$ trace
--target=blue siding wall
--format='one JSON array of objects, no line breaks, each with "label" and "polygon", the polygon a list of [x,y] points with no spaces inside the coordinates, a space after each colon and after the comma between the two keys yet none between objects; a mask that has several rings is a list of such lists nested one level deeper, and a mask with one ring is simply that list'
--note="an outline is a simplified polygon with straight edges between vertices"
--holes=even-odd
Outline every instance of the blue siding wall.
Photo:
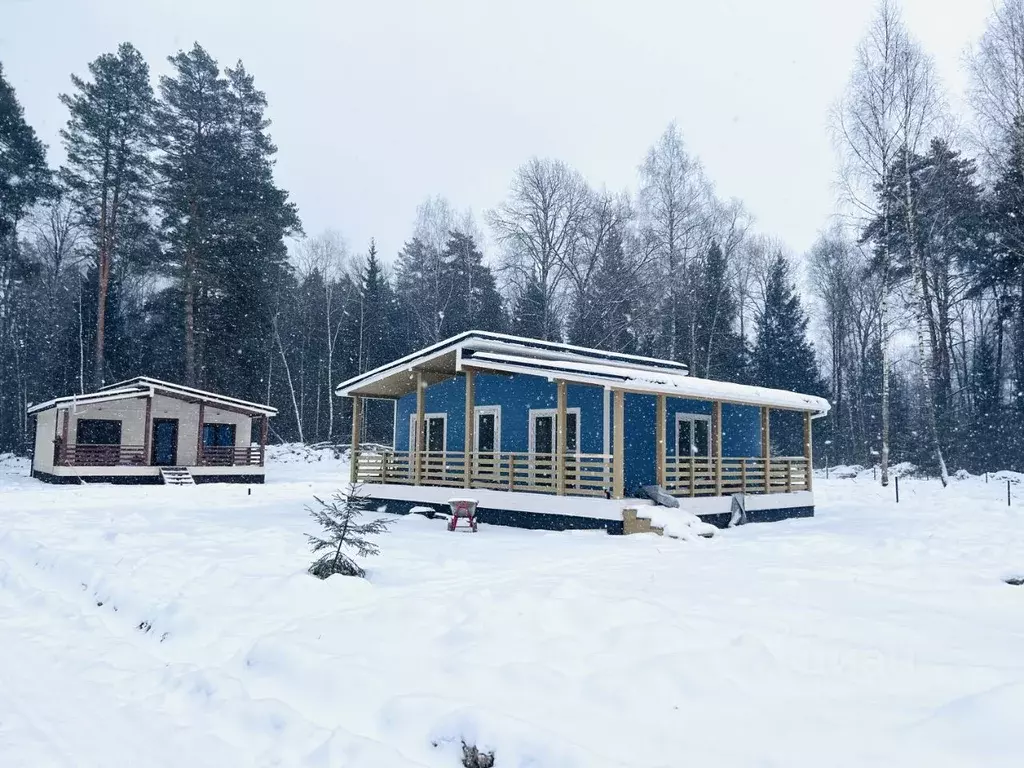
[{"label": "blue siding wall", "polygon": [[[479,373],[476,377],[476,405],[501,405],[501,451],[528,451],[529,409],[556,408],[556,384],[540,377],[524,375],[500,375]],[[627,393],[625,397],[625,489],[627,494],[633,494],[640,486],[656,482],[655,459],[655,432],[656,396]],[[723,456],[760,457],[760,413],[758,407],[723,404]],[[450,451],[464,451],[464,407],[465,379],[460,376],[427,387],[425,395],[426,413],[447,413],[447,446]],[[599,453],[603,452],[604,397],[602,388],[569,384],[567,392],[567,406],[580,408],[581,453]],[[711,402],[678,398],[666,398],[666,427],[667,451],[672,456],[676,450],[675,421],[676,413],[712,414]],[[396,410],[396,450],[409,450],[408,429],[410,415],[415,413],[416,401],[415,392],[399,399]]]},{"label": "blue siding wall", "polygon": [[[529,410],[556,407],[557,391],[555,384],[541,377],[522,375],[500,375],[477,373],[475,383],[475,405],[501,405],[501,451],[528,451]],[[447,413],[447,444],[450,451],[464,451],[465,426],[464,421],[465,380],[462,376],[426,387],[425,407],[426,413]],[[580,409],[580,450],[584,453],[601,453],[603,449],[603,388],[570,384],[567,389],[567,407]],[[415,392],[400,398],[397,405],[396,450],[409,450],[408,436],[410,415],[415,413],[416,403]]]}]

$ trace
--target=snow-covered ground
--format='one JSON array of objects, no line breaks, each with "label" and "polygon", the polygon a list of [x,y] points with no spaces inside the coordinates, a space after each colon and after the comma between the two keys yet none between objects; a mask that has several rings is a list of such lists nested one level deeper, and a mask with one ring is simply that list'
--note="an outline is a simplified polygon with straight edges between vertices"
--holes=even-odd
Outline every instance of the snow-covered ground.
[{"label": "snow-covered ground", "polygon": [[817,481],[817,518],[745,527],[694,541],[597,533],[546,533],[482,526],[479,534],[452,533],[420,516],[396,518],[366,581],[334,577],[324,583],[304,574],[310,559],[302,533],[312,529],[303,504],[340,486],[344,468],[326,452],[312,463],[296,452],[272,462],[267,486],[158,487],[48,486],[30,480],[23,460],[0,460],[0,766],[338,766],[361,768],[458,765],[461,739],[495,750],[497,768],[637,766],[1021,766],[1024,762],[1024,588],[1005,584],[1003,578],[1024,574],[1024,485],[1014,485],[1014,505],[1007,508],[1005,482],[963,478],[944,491],[934,481],[901,478],[901,504],[866,475]]}]

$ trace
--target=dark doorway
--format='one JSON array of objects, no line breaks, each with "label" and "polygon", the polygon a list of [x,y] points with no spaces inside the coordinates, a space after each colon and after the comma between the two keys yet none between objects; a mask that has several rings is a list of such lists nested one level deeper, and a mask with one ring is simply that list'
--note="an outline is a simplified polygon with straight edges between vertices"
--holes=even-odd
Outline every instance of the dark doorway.
[{"label": "dark doorway", "polygon": [[178,419],[153,419],[153,426],[152,464],[156,466],[173,466],[177,464]]}]

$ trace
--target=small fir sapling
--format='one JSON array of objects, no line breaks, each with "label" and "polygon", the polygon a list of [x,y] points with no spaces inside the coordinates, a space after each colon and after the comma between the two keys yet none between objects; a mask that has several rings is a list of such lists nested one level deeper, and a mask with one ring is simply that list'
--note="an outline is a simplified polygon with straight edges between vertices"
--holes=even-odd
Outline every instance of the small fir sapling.
[{"label": "small fir sapling", "polygon": [[366,523],[358,523],[359,518],[369,509],[370,499],[361,494],[359,486],[351,483],[344,493],[334,493],[329,501],[314,497],[319,506],[306,508],[323,529],[323,536],[307,535],[313,554],[323,553],[308,569],[309,573],[324,580],[333,574],[364,577],[366,572],[343,549],[353,549],[360,558],[379,554],[378,546],[365,538],[387,532],[387,520],[379,518]]}]

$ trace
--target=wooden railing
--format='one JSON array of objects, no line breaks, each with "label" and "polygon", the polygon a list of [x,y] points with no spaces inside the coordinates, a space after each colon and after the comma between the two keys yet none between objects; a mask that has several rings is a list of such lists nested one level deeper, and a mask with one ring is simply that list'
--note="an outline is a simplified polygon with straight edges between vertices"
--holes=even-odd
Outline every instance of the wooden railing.
[{"label": "wooden railing", "polygon": [[[466,487],[467,457],[464,452],[423,452],[417,457],[407,451],[390,452],[361,451],[355,456],[357,481],[364,483],[416,484],[435,486]],[[471,488],[552,493],[559,491],[558,463],[556,454],[540,454],[524,452],[499,452],[495,453],[471,453],[468,458]],[[602,454],[570,454],[565,458],[564,475],[565,493],[569,495],[604,496],[612,485],[612,464],[610,456]]]},{"label": "wooden railing", "polygon": [[59,464],[65,466],[143,466],[147,464],[144,445],[86,444],[72,444],[64,447],[60,457]]},{"label": "wooden railing", "polygon": [[[762,458],[722,457],[719,479],[715,458],[668,456],[665,461],[665,490],[674,495],[698,497],[740,493],[761,494],[808,490],[810,486],[806,459],[802,457],[773,457],[767,461]],[[462,452],[424,452],[419,455],[418,469],[415,455],[407,451],[360,450],[355,457],[357,482],[454,487],[466,487],[467,456]],[[551,493],[558,493],[558,455],[522,452],[470,453],[470,488]],[[612,456],[602,454],[569,454],[565,460],[565,494],[579,496],[604,496],[612,487]]]},{"label": "wooden railing", "polygon": [[197,463],[201,466],[262,466],[264,462],[263,450],[257,446],[202,446]]},{"label": "wooden railing", "polygon": [[769,459],[741,457],[722,457],[719,480],[715,459],[703,457],[682,457],[668,456],[665,461],[665,489],[673,495],[694,497],[740,493],[763,494],[809,490],[810,486],[806,457],[773,457]]}]

